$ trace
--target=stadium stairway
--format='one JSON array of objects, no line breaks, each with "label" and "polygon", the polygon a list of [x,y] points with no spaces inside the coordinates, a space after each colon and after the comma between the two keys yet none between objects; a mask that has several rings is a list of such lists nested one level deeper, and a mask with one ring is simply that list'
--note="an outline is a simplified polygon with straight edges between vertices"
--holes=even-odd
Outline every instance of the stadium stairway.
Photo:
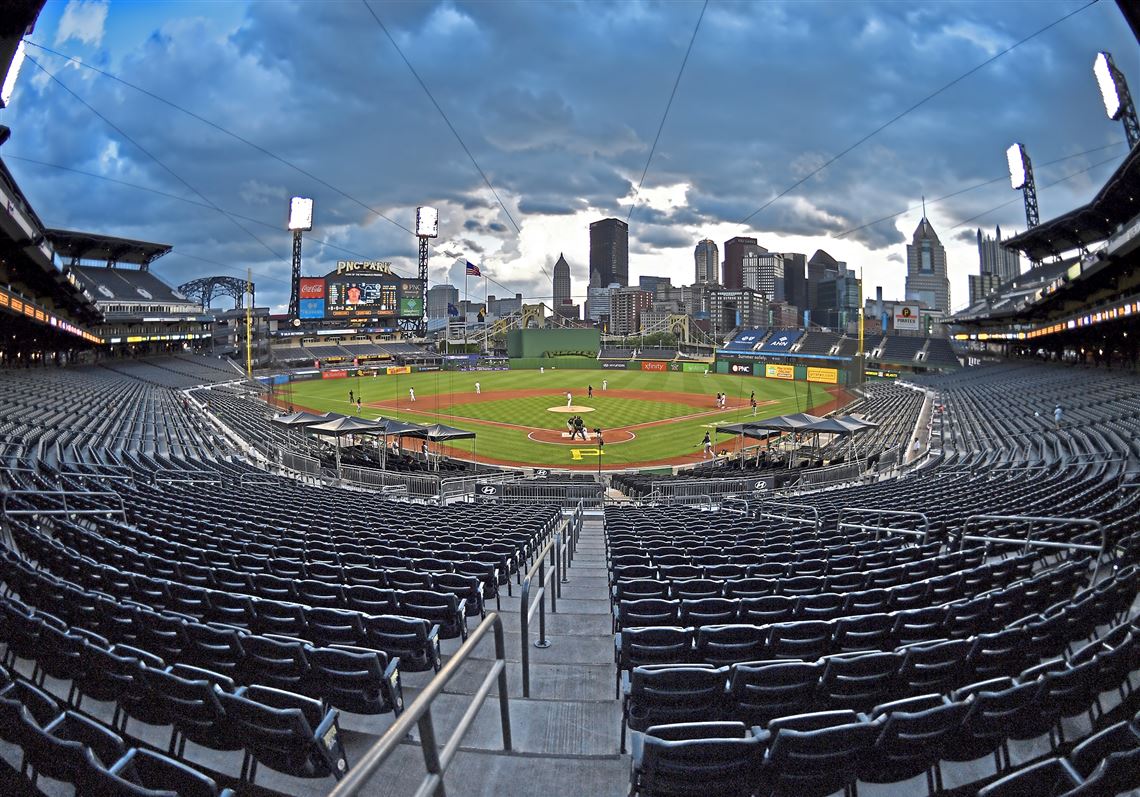
[{"label": "stadium stairway", "polygon": [[[513,742],[513,752],[503,753],[498,704],[494,692],[485,702],[444,780],[449,794],[498,797],[544,794],[623,795],[628,792],[629,758],[619,754],[620,702],[614,698],[613,640],[601,518],[587,516],[567,582],[563,584],[557,614],[546,614],[548,648],[537,648],[537,614],[530,627],[530,698],[522,698],[521,640],[519,622],[519,588],[502,600]],[[493,643],[488,636],[432,705],[432,713],[437,741],[442,748],[494,659]],[[413,734],[384,764],[367,788],[367,793],[394,797],[413,793],[426,771],[417,737]],[[430,673],[404,673],[404,699],[410,704],[430,678]],[[353,727],[352,720],[374,720],[342,716],[342,729],[378,733],[392,718],[377,718],[380,727]],[[445,658],[458,647],[458,640],[449,640],[444,647]]]}]

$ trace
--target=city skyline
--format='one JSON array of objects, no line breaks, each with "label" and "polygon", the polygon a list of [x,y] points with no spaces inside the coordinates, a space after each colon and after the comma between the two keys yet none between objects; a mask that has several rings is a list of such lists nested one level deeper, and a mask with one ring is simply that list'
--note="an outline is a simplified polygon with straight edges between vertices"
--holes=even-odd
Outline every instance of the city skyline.
[{"label": "city skyline", "polygon": [[[906,240],[921,217],[920,198],[946,246],[954,308],[965,304],[967,275],[977,272],[977,226],[1017,232],[1025,227],[1019,196],[1001,184],[1009,142],[1023,140],[1036,165],[1043,219],[1059,215],[1086,201],[1124,155],[1120,126],[1105,119],[1090,67],[1097,50],[1113,50],[1127,79],[1139,84],[1135,42],[1114,3],[878,4],[710,3],[651,161],[647,158],[702,3],[597,3],[588,14],[576,5],[427,3],[373,4],[393,40],[356,4],[220,2],[151,4],[52,0],[41,13],[11,105],[0,118],[13,132],[0,154],[48,225],[174,244],[174,251],[154,267],[172,285],[210,274],[254,275],[259,297],[278,310],[287,301],[289,240],[282,221],[289,195],[315,197],[314,230],[305,238],[304,273],[325,274],[341,259],[388,259],[400,274],[415,273],[415,243],[408,232],[417,204],[440,208],[440,237],[431,246],[430,283],[457,281],[456,258],[479,263],[496,293],[550,301],[552,268],[560,251],[571,265],[575,303],[586,297],[589,223],[607,217],[630,220],[628,284],[649,273],[691,283],[695,243],[751,236],[772,253],[828,251],[890,297],[902,298]],[[311,178],[153,98],[172,102],[303,168]],[[406,56],[495,189],[493,195],[400,55]],[[917,102],[990,59],[994,60],[857,146],[852,146]],[[79,59],[146,89],[150,97],[49,51]],[[609,43],[584,62],[579,53],[603,26]],[[330,62],[329,47],[368,56]],[[749,47],[757,29],[770,33],[766,48]],[[504,73],[522,76],[515,86],[493,78]],[[463,49],[463,70],[446,56]],[[757,124],[776,113],[781,125]]]}]

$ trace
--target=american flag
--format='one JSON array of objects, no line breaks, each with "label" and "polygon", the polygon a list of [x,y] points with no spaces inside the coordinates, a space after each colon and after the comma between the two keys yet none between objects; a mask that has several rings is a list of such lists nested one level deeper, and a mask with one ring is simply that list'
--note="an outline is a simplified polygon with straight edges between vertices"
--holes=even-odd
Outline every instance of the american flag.
[{"label": "american flag", "polygon": [[479,268],[475,265],[469,261],[467,261],[465,274],[468,276],[481,276],[481,272]]}]

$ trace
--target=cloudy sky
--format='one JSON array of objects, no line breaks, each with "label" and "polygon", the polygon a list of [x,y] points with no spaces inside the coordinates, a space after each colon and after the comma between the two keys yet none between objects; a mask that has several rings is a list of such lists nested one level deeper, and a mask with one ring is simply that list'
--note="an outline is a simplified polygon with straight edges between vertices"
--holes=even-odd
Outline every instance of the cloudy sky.
[{"label": "cloudy sky", "polygon": [[[1097,50],[1109,50],[1133,86],[1140,90],[1140,51],[1114,2],[739,2],[701,0],[552,2],[236,1],[49,0],[36,26],[12,104],[0,117],[13,133],[1,153],[46,224],[174,244],[154,270],[174,285],[202,276],[254,272],[259,300],[282,310],[288,299],[290,239],[284,227],[288,196],[302,193],[316,199],[315,228],[305,241],[305,273],[324,274],[340,259],[388,259],[409,276],[415,272],[414,207],[425,203],[440,207],[440,237],[432,249],[431,282],[464,283],[457,256],[479,263],[493,280],[489,292],[550,299],[550,270],[561,251],[571,264],[575,295],[585,291],[589,222],[631,213],[630,272],[692,282],[694,243],[750,234],[771,250],[811,253],[820,248],[864,272],[865,289],[902,297],[905,249],[927,199],[927,214],[949,251],[954,307],[966,303],[966,274],[978,272],[975,228],[1024,229],[1021,199],[1006,183],[1005,147],[1023,141],[1035,163],[1043,219],[1085,203],[1126,154],[1123,129],[1106,119],[1090,68]],[[962,78],[777,199],[772,199],[884,124],[958,78]],[[691,38],[694,42],[640,193],[637,188]],[[434,103],[438,104],[497,193],[504,211]]]}]

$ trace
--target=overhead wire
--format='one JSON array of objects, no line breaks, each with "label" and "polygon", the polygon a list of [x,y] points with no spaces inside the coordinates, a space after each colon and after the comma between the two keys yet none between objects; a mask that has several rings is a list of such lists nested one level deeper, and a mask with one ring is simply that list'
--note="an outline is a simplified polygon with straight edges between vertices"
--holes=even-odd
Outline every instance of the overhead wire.
[{"label": "overhead wire", "polygon": [[[1047,189],[1104,165],[1117,162],[1118,158],[1114,157],[1099,161],[1077,171],[1071,173],[1038,187],[1043,190]],[[1022,197],[1016,196],[1009,200],[964,220],[950,228],[951,230],[959,228],[993,212],[1016,202],[1022,201]]]},{"label": "overhead wire", "polygon": [[[1008,176],[1002,175],[932,199],[925,200],[925,205],[933,205],[950,198],[966,193],[1000,182],[1008,181]],[[919,209],[922,205],[916,205],[897,212],[835,234],[832,237],[837,239],[893,219]],[[1124,145],[1125,141],[1118,141],[1105,145],[1043,162],[1038,166],[1049,166],[1089,154]]]},{"label": "overhead wire", "polygon": [[708,0],[705,0],[695,25],[660,122],[640,179],[634,193],[626,221],[627,227],[638,202],[639,195],[663,130],[666,121],[690,55],[705,12],[708,6]]},{"label": "overhead wire", "polygon": [[489,179],[433,94],[397,43],[383,22],[370,5],[367,0],[360,0],[383,32],[441,117],[466,154],[518,234],[521,234],[521,229],[503,202]]},{"label": "overhead wire", "polygon": [[880,125],[816,167],[736,223],[742,225],[803,184],[817,174],[884,130],[936,97],[1017,48],[1097,3],[1099,0],[1090,1],[1053,21],[998,52],[911,105]]},{"label": "overhead wire", "polygon": [[234,225],[253,239],[277,259],[284,259],[252,231],[243,226],[239,221],[228,214],[146,148],[70,88],[31,56],[26,56],[26,60],[32,63],[53,81],[131,144],[153,161],[166,172],[200,198],[212,208],[220,213]]},{"label": "overhead wire", "polygon": [[[123,78],[111,72],[30,40],[26,40],[27,44],[50,54],[64,59],[123,85],[182,113],[288,167],[410,234],[414,234],[412,230],[349,193],[265,147],[220,124],[158,94]],[[484,173],[429,91],[397,45],[392,43],[439,111],[482,176],[517,232],[521,232],[510,213],[500,199]],[[489,277],[489,281],[506,290],[512,289]],[[381,21],[376,19],[391,41],[392,38]],[[543,265],[539,267],[550,277],[549,273]],[[343,250],[360,257],[365,257],[349,250]],[[187,200],[170,194],[171,198]],[[320,242],[325,245],[337,247],[327,242]],[[55,168],[68,169],[68,167],[54,166]],[[238,218],[246,218],[236,214],[232,214]]]},{"label": "overhead wire", "polygon": [[26,44],[69,61],[128,87],[178,111],[244,144],[306,177],[410,234],[414,234],[412,230],[359,199],[300,166],[263,146],[221,125],[151,91],[110,72],[30,40],[25,40]]},{"label": "overhead wire", "polygon": [[[90,178],[108,182],[120,186],[161,196],[198,207],[214,210],[212,206],[202,202],[158,189],[133,183],[93,172],[31,158],[5,153],[5,158],[72,173]],[[362,259],[369,259],[366,255],[322,239],[307,235],[305,240],[338,250]],[[224,210],[228,215],[274,230],[279,230],[281,225],[271,223],[230,210]]]}]

